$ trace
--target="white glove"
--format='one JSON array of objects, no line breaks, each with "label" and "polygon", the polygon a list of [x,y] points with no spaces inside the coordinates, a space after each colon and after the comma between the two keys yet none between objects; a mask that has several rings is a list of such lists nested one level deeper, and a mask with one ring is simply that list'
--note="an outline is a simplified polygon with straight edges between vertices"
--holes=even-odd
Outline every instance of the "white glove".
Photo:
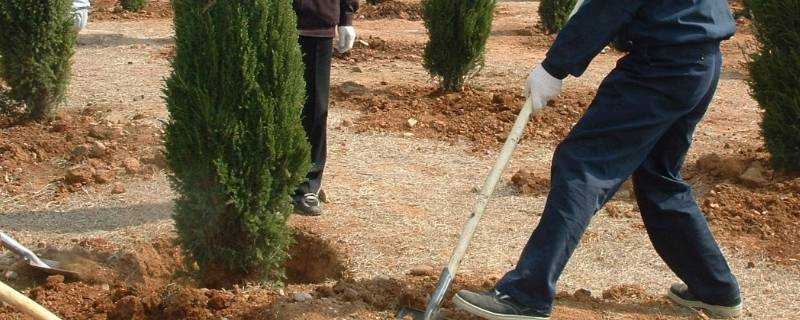
[{"label": "white glove", "polygon": [[534,108],[538,109],[546,106],[549,101],[556,97],[560,93],[562,86],[562,80],[556,78],[551,75],[539,64],[531,71],[525,84],[524,95],[526,98],[530,98]]},{"label": "white glove", "polygon": [[81,10],[74,11],[73,14],[73,29],[76,33],[80,31],[86,27],[88,23],[89,18],[88,11],[87,9],[79,9]]},{"label": "white glove", "polygon": [[338,29],[339,39],[337,45],[337,49],[340,53],[344,53],[352,49],[356,38],[356,32],[354,26],[339,26]]},{"label": "white glove", "polygon": [[72,0],[72,6],[74,25],[73,29],[77,32],[85,28],[88,23],[89,17],[89,10],[91,6],[89,0]]}]

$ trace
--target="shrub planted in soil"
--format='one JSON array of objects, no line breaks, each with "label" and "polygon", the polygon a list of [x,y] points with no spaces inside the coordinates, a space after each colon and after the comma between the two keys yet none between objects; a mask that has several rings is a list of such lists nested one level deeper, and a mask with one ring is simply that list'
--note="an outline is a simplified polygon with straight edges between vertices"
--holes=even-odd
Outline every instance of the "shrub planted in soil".
[{"label": "shrub planted in soil", "polygon": [[272,0],[218,1],[173,0],[176,52],[172,65],[173,71],[166,83],[166,103],[171,116],[165,135],[166,156],[173,173],[171,178],[177,194],[174,217],[182,248],[198,265],[201,278],[208,286],[224,286],[245,280],[280,280],[283,276],[282,264],[291,241],[291,231],[285,222],[292,209],[289,195],[304,178],[309,168],[310,148],[300,121],[300,113],[305,95],[302,63],[294,12],[290,1]]},{"label": "shrub planted in soil", "polygon": [[556,33],[565,25],[569,17],[569,15],[576,3],[576,0],[542,0],[539,5],[538,12],[543,29],[549,34]]},{"label": "shrub planted in soil", "polygon": [[146,0],[121,0],[120,3],[121,6],[124,10],[132,12],[138,12],[144,8],[148,3],[150,1]]},{"label": "shrub planted in soil", "polygon": [[800,171],[800,0],[749,0],[748,4],[754,19],[755,34],[760,43],[759,51],[752,55],[752,60],[749,64],[752,94],[764,111],[761,127],[766,143],[766,147],[771,154],[773,166],[779,169]]},{"label": "shrub planted in soil", "polygon": [[490,33],[495,4],[495,0],[473,0],[463,1],[441,0],[426,0],[423,4],[424,23],[428,31],[429,39],[424,51],[424,66],[432,76],[439,79],[441,87],[444,91],[461,91],[466,81],[480,69],[483,64],[486,41]]},{"label": "shrub planted in soil", "polygon": [[51,116],[63,98],[68,83],[70,70],[70,59],[73,55],[76,36],[74,32],[71,11],[71,1],[65,0],[3,0],[0,4],[0,54],[2,58],[2,69],[0,74],[10,88],[8,95],[13,99],[25,103],[28,116],[32,119],[41,119]]}]

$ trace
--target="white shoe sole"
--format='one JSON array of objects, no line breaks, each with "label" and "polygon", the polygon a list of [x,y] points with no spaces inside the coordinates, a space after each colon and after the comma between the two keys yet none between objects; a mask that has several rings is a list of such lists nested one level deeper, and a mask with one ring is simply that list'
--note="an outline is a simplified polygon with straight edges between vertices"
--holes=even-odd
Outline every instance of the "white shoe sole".
[{"label": "white shoe sole", "polygon": [[677,304],[682,306],[691,308],[702,309],[706,311],[708,315],[714,318],[733,318],[737,317],[741,314],[742,304],[733,307],[729,307],[713,305],[698,301],[685,300],[669,290],[668,293],[668,298]]},{"label": "white shoe sole", "polygon": [[546,320],[550,317],[541,317],[518,315],[505,315],[496,313],[482,309],[468,302],[457,295],[455,295],[452,300],[455,306],[460,309],[474,315],[490,320]]}]

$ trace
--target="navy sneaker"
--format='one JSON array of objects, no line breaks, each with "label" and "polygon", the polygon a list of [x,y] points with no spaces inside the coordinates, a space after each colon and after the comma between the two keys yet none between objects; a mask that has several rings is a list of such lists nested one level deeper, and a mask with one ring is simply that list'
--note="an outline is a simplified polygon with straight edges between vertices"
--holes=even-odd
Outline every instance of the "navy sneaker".
[{"label": "navy sneaker", "polygon": [[460,290],[453,298],[454,305],[458,308],[476,316],[491,320],[538,320],[549,319],[549,314],[543,314],[535,311],[531,308],[520,304],[511,297],[496,290],[484,293],[477,293],[466,290]]},{"label": "navy sneaker", "polygon": [[737,317],[741,314],[742,304],[741,299],[738,298],[730,303],[723,305],[717,305],[706,303],[700,300],[693,295],[685,284],[679,283],[671,286],[668,293],[668,298],[677,304],[685,307],[702,309],[710,316],[716,318],[732,318]]}]

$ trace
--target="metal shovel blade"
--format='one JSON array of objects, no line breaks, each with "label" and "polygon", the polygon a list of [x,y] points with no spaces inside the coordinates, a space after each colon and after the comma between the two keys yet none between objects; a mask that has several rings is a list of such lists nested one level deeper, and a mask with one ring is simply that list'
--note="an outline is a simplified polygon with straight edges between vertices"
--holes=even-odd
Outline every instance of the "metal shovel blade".
[{"label": "metal shovel blade", "polygon": [[0,232],[0,243],[7,248],[26,261],[29,265],[35,269],[40,270],[49,274],[59,274],[68,276],[79,277],[78,273],[74,271],[63,269],[60,262],[52,260],[43,259],[39,257],[29,249],[19,243],[13,238],[2,232]]}]

